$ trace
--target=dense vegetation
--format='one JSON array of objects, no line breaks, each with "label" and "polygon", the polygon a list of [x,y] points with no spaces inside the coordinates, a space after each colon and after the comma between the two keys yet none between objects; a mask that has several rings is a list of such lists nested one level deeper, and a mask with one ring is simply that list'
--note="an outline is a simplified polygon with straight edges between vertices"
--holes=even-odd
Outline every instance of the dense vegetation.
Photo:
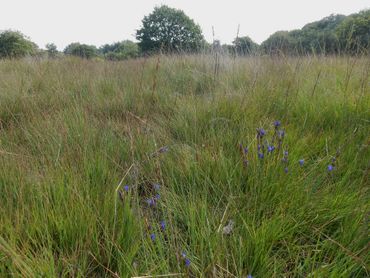
[{"label": "dense vegetation", "polygon": [[[287,31],[279,31],[273,34],[259,46],[247,36],[236,37],[232,45],[222,44],[218,39],[209,44],[204,39],[200,27],[182,11],[164,5],[155,8],[153,12],[142,19],[142,27],[135,32],[138,43],[127,40],[110,44],[106,44],[98,48],[96,46],[78,43],[71,43],[62,51],[66,55],[73,55],[88,59],[96,57],[114,61],[160,53],[210,53],[219,52],[233,56],[260,55],[315,55],[319,54],[326,55],[336,55],[341,54],[360,55],[369,53],[370,39],[370,10],[365,10],[349,16],[339,15],[331,15],[319,21],[308,24],[299,30]],[[19,32],[5,31],[0,34],[0,58],[16,58],[31,55],[47,56],[53,58],[60,56],[55,45],[51,43],[46,45],[46,51],[38,50],[35,44],[31,42]]]},{"label": "dense vegetation", "polygon": [[153,12],[142,20],[142,28],[138,30],[136,36],[139,42],[140,49],[145,53],[150,52],[158,53],[159,51],[168,52],[192,52],[199,51],[204,43],[204,40],[200,26],[194,23],[194,21],[187,16],[183,11],[171,8],[164,5],[163,6],[155,8]]},{"label": "dense vegetation", "polygon": [[368,227],[369,121],[370,96],[368,92],[369,57],[285,58],[239,58],[204,56],[192,56],[141,58],[117,63],[69,58],[54,60],[1,60],[0,66],[0,277],[120,277],[177,273],[197,277],[246,277],[249,273],[255,277],[369,277]]}]

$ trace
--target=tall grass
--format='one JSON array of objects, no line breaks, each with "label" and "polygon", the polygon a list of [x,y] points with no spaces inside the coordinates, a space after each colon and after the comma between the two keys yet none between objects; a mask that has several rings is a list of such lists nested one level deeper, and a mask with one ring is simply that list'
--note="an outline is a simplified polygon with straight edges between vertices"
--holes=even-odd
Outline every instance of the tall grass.
[{"label": "tall grass", "polygon": [[[37,61],[0,61],[0,277],[125,277],[145,275],[170,275],[202,277],[246,277],[249,273],[255,277],[364,277],[369,275],[368,229],[369,201],[368,197],[370,96],[368,92],[369,58],[342,57],[280,58],[261,57],[232,59],[218,56],[216,76],[214,58],[207,56],[161,56],[153,58],[114,62],[92,61],[72,59]],[[286,134],[281,148],[265,154],[263,160],[257,157],[256,128],[265,128],[269,141],[274,131],[273,123],[279,119]],[[229,234],[222,232],[231,220],[234,224]],[[288,164],[282,161],[285,150],[289,152]],[[246,155],[241,152],[239,144],[250,149]],[[327,166],[334,163],[334,170],[329,172]],[[304,158],[303,167],[297,162]]]}]

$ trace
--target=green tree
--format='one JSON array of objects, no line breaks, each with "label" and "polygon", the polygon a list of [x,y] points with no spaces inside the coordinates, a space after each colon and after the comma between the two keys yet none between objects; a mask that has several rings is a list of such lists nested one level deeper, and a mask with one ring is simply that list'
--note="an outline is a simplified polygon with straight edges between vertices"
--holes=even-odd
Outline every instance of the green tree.
[{"label": "green tree", "polygon": [[49,58],[54,58],[56,57],[58,53],[57,46],[53,43],[47,43],[45,47],[47,51]]},{"label": "green tree", "polygon": [[240,37],[236,38],[233,42],[233,44],[236,54],[241,55],[248,55],[256,52],[258,48],[258,44],[254,43],[252,39],[247,36],[243,36],[245,37]]},{"label": "green tree", "polygon": [[37,49],[37,45],[24,36],[20,31],[14,31],[7,30],[0,33],[0,58],[16,58],[23,57],[27,55],[31,55],[36,53]]},{"label": "green tree", "polygon": [[106,59],[111,60],[120,60],[137,57],[139,54],[139,49],[137,44],[131,41],[127,40],[125,40],[125,41],[113,43],[114,44],[106,44],[101,47],[100,47],[99,51]]},{"label": "green tree", "polygon": [[263,53],[268,54],[276,55],[285,54],[283,55],[290,54],[296,54],[297,42],[295,38],[287,31],[278,31],[273,34],[266,40],[261,44],[261,48],[263,52]]},{"label": "green tree", "polygon": [[300,54],[335,54],[339,52],[339,46],[340,46],[338,38],[335,33],[335,30],[340,23],[345,19],[345,15],[335,15],[333,14],[318,21],[307,24],[300,30],[294,32],[290,32],[290,36],[294,37],[297,43],[297,49]]},{"label": "green tree", "polygon": [[341,47],[343,51],[352,53],[365,52],[369,52],[370,42],[370,9],[348,16],[337,28],[336,33],[338,36],[341,43]]},{"label": "green tree", "polygon": [[76,43],[71,43],[64,49],[64,53],[68,55],[71,55],[76,56],[87,59],[93,58],[93,57],[97,56],[97,49],[95,46],[91,45]]},{"label": "green tree", "polygon": [[139,46],[143,52],[155,52],[161,50],[168,52],[187,51],[193,52],[200,49],[204,40],[200,26],[187,16],[183,11],[171,8],[164,5],[155,8],[153,12],[147,16],[146,15],[142,21],[142,29],[137,30],[136,37],[139,41]]}]

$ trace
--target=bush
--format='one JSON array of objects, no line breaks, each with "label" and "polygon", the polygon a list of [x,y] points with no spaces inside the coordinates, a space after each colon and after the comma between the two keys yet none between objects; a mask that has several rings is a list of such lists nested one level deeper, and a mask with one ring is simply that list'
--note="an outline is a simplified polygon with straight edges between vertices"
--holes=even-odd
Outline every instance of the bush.
[{"label": "bush", "polygon": [[37,45],[24,36],[21,32],[17,31],[12,31],[8,30],[0,33],[0,58],[18,58],[34,54],[37,49]]},{"label": "bush", "polygon": [[137,44],[131,41],[127,40],[124,41],[115,43],[114,43],[110,45],[108,44],[105,45],[100,48],[99,51],[106,59],[111,60],[123,60],[125,59],[137,57],[139,54],[139,49]]},{"label": "bush", "polygon": [[95,46],[91,45],[76,43],[71,43],[64,49],[64,53],[67,55],[71,55],[81,57],[81,58],[90,59],[97,56],[97,49]]}]

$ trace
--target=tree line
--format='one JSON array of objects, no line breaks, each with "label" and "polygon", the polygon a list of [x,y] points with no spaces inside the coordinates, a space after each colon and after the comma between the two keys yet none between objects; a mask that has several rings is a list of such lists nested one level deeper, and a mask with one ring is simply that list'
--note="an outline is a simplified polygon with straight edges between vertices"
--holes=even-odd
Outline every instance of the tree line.
[{"label": "tree line", "polygon": [[326,55],[339,54],[368,54],[370,43],[370,9],[347,16],[341,15],[331,15],[318,21],[307,24],[303,28],[291,31],[277,31],[259,45],[247,36],[236,37],[231,45],[223,44],[217,40],[209,43],[205,40],[200,27],[181,10],[174,9],[162,4],[162,6],[154,8],[153,12],[143,18],[141,28],[136,31],[136,38],[138,42],[127,40],[110,44],[106,44],[98,48],[93,45],[82,44],[78,42],[69,44],[62,52],[58,51],[55,44],[50,43],[45,46],[46,50],[39,49],[37,45],[19,31],[7,30],[0,32],[0,58],[17,58],[31,55],[46,56],[53,58],[68,55],[89,59],[97,57],[115,61],[158,53],[179,53],[222,52],[227,54],[240,56],[251,55],[311,55],[322,54]]}]

